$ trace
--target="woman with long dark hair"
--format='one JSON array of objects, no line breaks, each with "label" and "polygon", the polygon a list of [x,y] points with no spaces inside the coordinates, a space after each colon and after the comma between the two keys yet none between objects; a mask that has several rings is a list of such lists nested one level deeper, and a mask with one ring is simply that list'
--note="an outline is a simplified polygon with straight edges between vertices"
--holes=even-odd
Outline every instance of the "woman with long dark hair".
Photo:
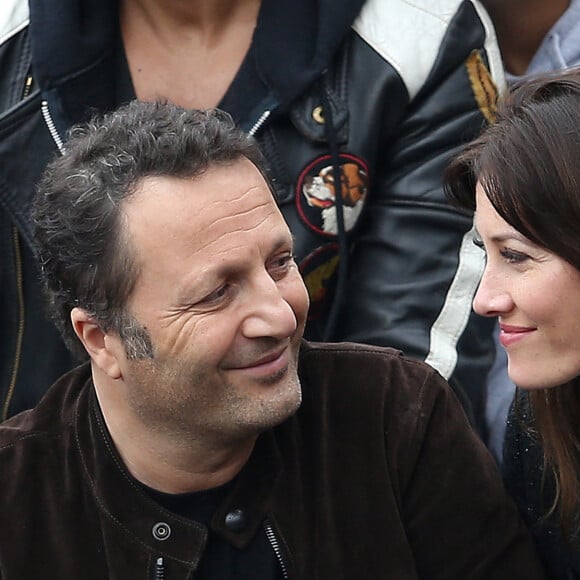
[{"label": "woman with long dark hair", "polygon": [[580,69],[555,74],[541,75],[515,86],[499,106],[496,122],[454,160],[447,173],[448,194],[460,205],[474,213],[474,242],[486,251],[487,263],[473,306],[481,316],[498,317],[501,331],[500,341],[507,351],[509,375],[519,388],[509,419],[504,449],[505,481],[531,528],[548,569],[553,577],[567,580],[580,577],[580,173]]}]

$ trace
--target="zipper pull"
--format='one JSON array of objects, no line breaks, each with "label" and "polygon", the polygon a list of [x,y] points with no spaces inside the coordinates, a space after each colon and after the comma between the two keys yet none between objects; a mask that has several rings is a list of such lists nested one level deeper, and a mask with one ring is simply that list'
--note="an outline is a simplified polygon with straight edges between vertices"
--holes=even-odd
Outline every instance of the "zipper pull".
[{"label": "zipper pull", "polygon": [[28,74],[26,79],[25,84],[22,95],[22,99],[24,99],[30,95],[32,89],[33,83],[33,78],[31,74]]},{"label": "zipper pull", "polygon": [[154,575],[154,580],[164,580],[165,576],[165,569],[163,557],[158,557],[155,564]]}]

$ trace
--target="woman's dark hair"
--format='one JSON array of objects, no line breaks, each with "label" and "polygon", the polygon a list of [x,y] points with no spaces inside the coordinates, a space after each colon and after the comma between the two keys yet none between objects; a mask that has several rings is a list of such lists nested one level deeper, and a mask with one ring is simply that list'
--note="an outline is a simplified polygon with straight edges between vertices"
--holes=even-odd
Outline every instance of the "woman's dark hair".
[{"label": "woman's dark hair", "polygon": [[[475,209],[475,185],[479,182],[491,204],[504,220],[534,243],[559,256],[580,270],[580,69],[570,69],[564,72],[539,75],[517,84],[499,104],[496,122],[453,160],[446,173],[446,193],[456,204],[471,212]],[[580,503],[580,376],[560,387],[530,391],[530,396],[536,431],[544,450],[545,471],[551,470],[554,474],[557,492],[550,513],[557,509],[564,532],[569,533]]]},{"label": "woman's dark hair", "polygon": [[188,110],[166,103],[148,103],[135,101],[119,109],[72,129],[63,155],[46,167],[32,209],[37,250],[48,295],[52,315],[70,349],[82,356],[86,354],[71,325],[69,312],[77,306],[89,313],[104,331],[115,331],[123,340],[129,356],[135,358],[152,356],[152,346],[147,333],[126,310],[126,303],[139,274],[139,266],[134,257],[123,223],[122,202],[136,192],[143,179],[150,177],[195,178],[214,165],[226,165],[246,157],[264,174],[263,158],[254,140],[235,127],[230,115],[218,110]]}]

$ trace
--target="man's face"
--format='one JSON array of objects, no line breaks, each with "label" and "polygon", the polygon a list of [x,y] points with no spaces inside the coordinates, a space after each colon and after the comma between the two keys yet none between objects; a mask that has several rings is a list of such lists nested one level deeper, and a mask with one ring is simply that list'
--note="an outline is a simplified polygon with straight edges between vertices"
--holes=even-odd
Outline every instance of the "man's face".
[{"label": "man's face", "polygon": [[154,353],[153,359],[122,360],[122,370],[129,406],[150,428],[218,441],[250,436],[279,423],[295,412],[300,404],[301,394],[297,371],[297,357],[308,306],[307,292],[292,257],[292,238],[263,177],[252,163],[244,159],[231,164],[214,167],[195,179],[146,178],[136,194],[125,203],[124,210],[130,249],[142,269],[127,309],[150,334]]}]

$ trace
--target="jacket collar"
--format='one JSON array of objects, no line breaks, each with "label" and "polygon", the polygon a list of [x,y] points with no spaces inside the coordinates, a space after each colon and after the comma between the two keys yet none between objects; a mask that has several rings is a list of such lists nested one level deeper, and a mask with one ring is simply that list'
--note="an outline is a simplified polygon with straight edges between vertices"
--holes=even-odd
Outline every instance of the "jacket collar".
[{"label": "jacket collar", "polygon": [[[197,566],[206,542],[207,532],[203,526],[169,512],[153,501],[127,471],[112,442],[99,408],[87,363],[85,371],[80,378],[84,384],[74,409],[73,426],[77,447],[87,484],[105,520],[132,543],[137,542],[153,553],[162,554],[192,569]],[[270,510],[280,475],[281,463],[273,432],[266,432],[259,437],[250,459],[238,476],[235,483],[213,517],[212,528],[235,546],[242,547],[247,544],[262,525]],[[242,510],[244,526],[231,530],[226,524],[226,516],[235,510]],[[160,539],[157,533],[160,524],[165,524],[171,530],[167,537]]]}]

